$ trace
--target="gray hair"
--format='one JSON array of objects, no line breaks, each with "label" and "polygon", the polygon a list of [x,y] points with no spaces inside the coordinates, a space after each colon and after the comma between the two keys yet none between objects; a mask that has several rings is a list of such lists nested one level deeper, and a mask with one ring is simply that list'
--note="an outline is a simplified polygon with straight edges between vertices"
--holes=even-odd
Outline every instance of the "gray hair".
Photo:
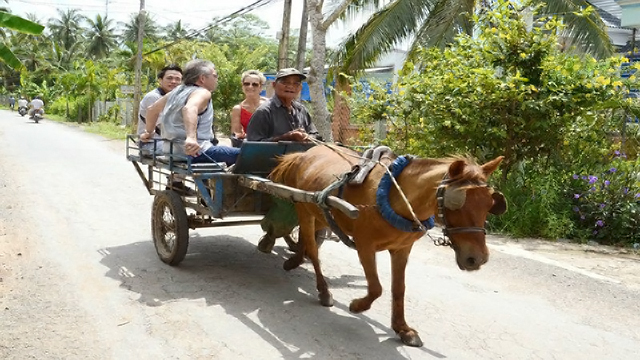
[{"label": "gray hair", "polygon": [[263,73],[257,70],[247,70],[249,71],[245,71],[241,76],[241,81],[244,81],[245,78],[249,76],[255,76],[259,78],[261,84],[265,84],[266,82],[266,78]]},{"label": "gray hair", "polygon": [[185,66],[183,74],[183,83],[186,85],[194,85],[202,75],[210,75],[211,68],[215,69],[215,65],[211,61],[198,59],[195,59],[188,62]]}]

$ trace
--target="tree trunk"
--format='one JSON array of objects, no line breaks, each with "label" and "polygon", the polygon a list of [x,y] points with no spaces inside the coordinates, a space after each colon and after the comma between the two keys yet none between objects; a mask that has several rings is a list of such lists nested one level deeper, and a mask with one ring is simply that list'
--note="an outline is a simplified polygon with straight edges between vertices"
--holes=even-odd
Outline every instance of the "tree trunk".
[{"label": "tree trunk", "polygon": [[284,3],[283,21],[282,24],[281,35],[279,45],[278,70],[289,67],[288,62],[288,50],[290,26],[291,8],[292,4],[292,0],[285,0]]},{"label": "tree trunk", "polygon": [[309,85],[313,115],[313,121],[324,140],[332,143],[333,139],[331,128],[331,123],[330,114],[327,108],[327,103],[324,92],[324,81],[326,77],[325,69],[326,43],[326,30],[323,25],[322,1],[314,0],[308,0],[308,10],[309,20],[311,24],[313,46],[312,51],[310,71],[307,81]]},{"label": "tree trunk", "polygon": [[307,1],[303,0],[303,9],[301,22],[299,34],[299,38],[297,54],[295,66],[296,66],[298,70],[302,71],[305,65],[306,49],[307,43],[308,25],[309,19],[308,21]]}]

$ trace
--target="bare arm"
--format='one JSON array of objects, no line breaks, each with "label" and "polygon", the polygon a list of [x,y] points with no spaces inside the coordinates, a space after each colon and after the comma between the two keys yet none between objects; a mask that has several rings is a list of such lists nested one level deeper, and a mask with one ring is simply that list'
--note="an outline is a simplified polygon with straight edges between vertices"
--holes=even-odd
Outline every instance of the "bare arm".
[{"label": "bare arm", "polygon": [[146,119],[145,133],[141,137],[145,141],[144,136],[151,137],[150,135],[154,133],[159,116],[165,106],[167,101],[168,95],[164,95],[164,96],[154,103],[154,104],[147,108]]},{"label": "bare arm", "polygon": [[185,106],[182,109],[182,115],[185,126],[186,135],[187,139],[197,140],[197,115],[205,111],[211,99],[211,93],[207,90],[203,88],[199,88],[190,95]]},{"label": "bare arm", "polygon": [[245,134],[244,133],[241,123],[241,105],[238,105],[234,106],[231,112],[231,130],[233,134],[235,134],[236,138],[243,138]]}]

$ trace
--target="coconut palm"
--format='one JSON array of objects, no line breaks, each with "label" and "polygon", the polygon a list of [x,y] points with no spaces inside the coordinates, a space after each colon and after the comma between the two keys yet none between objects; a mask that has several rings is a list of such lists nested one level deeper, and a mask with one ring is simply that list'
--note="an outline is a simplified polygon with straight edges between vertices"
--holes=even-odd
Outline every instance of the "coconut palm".
[{"label": "coconut palm", "polygon": [[[121,22],[119,23],[120,27],[124,27],[124,30],[121,36],[123,42],[136,42],[138,33],[138,14],[132,14],[129,22],[125,23]],[[159,37],[159,32],[158,28],[155,24],[155,20],[147,16],[143,27],[144,33],[144,38],[151,41],[157,41]]]},{"label": "coconut palm", "polygon": [[88,24],[87,35],[88,44],[86,49],[87,53],[91,58],[98,59],[107,57],[111,50],[117,46],[116,37],[112,24],[112,20],[105,16],[104,18],[98,14],[95,19],[85,18]]},{"label": "coconut palm", "polygon": [[79,50],[82,45],[83,29],[81,25],[84,18],[80,13],[78,9],[69,9],[65,11],[57,8],[58,18],[50,18],[48,22],[48,28],[54,42],[59,48],[57,50],[61,56],[59,60],[62,67],[69,70],[72,61],[73,55],[79,53]]},{"label": "coconut palm", "polygon": [[[432,46],[443,47],[450,43],[458,33],[472,34],[473,30],[471,15],[491,6],[499,0],[355,0],[346,13],[347,17],[352,17],[362,12],[364,8],[383,7],[370,17],[368,21],[346,39],[334,58],[334,62],[339,63],[343,71],[350,72],[372,66],[380,55],[384,54],[403,41],[410,40],[409,59],[414,55],[419,46]],[[566,26],[563,36],[567,37],[578,50],[589,53],[597,57],[604,57],[613,54],[613,48],[603,22],[598,13],[592,9],[585,12],[580,10],[590,6],[587,0],[529,0],[531,6],[540,6],[539,14],[557,15]],[[525,1],[514,2],[514,6],[521,6]]]},{"label": "coconut palm", "polygon": [[175,41],[183,39],[192,31],[185,27],[184,27],[180,19],[174,23],[170,24],[163,28],[165,35],[165,40],[170,41]]}]

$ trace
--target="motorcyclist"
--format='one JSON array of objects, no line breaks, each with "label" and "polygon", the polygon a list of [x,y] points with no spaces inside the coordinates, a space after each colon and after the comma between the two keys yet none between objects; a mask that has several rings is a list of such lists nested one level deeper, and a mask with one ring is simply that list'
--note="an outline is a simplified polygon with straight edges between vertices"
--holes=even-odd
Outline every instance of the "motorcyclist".
[{"label": "motorcyclist", "polygon": [[27,108],[28,102],[23,95],[22,95],[18,101],[18,109],[20,109],[22,107]]},{"label": "motorcyclist", "polygon": [[39,113],[41,117],[44,113],[44,103],[40,97],[41,96],[37,96],[31,101],[30,105],[32,109],[29,111],[30,117],[34,117],[35,113],[37,112]]}]

